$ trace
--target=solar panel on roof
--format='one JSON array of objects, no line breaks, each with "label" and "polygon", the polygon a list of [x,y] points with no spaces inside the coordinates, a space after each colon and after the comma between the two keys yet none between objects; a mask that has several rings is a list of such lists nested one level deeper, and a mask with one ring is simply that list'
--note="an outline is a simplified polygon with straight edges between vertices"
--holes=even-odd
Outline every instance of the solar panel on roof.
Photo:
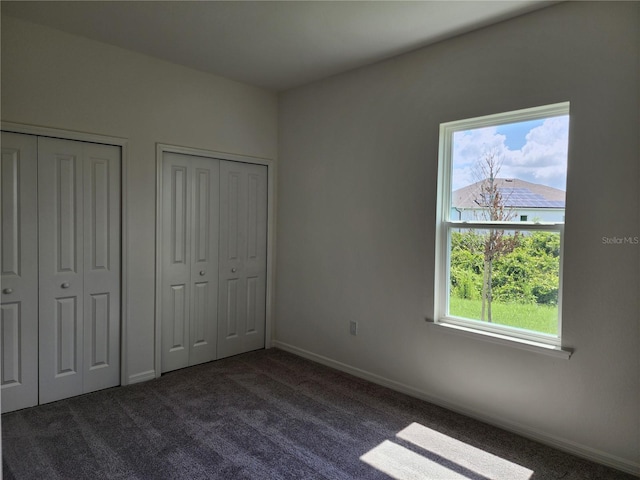
[{"label": "solar panel on roof", "polygon": [[[542,194],[536,193],[525,187],[504,187],[498,186],[498,189],[501,194],[504,205],[511,208],[565,208],[565,199],[555,200],[547,200]],[[453,203],[454,208],[458,202],[464,203],[466,201],[470,201],[474,204],[481,207],[485,207],[489,204],[490,200],[488,193],[476,192],[475,196],[465,200],[463,196],[458,196]]]},{"label": "solar panel on roof", "polygon": [[547,200],[541,194],[535,193],[526,188],[514,187],[509,187],[505,188],[498,188],[502,196],[505,206],[512,207],[558,208],[565,208],[565,200]]}]

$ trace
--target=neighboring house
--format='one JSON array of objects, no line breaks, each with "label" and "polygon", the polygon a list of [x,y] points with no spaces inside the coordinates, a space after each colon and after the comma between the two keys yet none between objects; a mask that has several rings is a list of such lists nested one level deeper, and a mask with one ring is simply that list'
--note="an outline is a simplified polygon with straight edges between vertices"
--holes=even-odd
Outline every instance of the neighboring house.
[{"label": "neighboring house", "polygon": [[[506,209],[512,211],[512,221],[545,222],[557,222],[564,220],[565,204],[565,191],[544,185],[533,183],[518,179],[506,178],[495,178],[495,182],[498,190],[501,194]],[[483,198],[481,187],[483,180],[454,191],[452,202],[451,220],[475,221],[487,219],[484,215],[487,203]]]}]

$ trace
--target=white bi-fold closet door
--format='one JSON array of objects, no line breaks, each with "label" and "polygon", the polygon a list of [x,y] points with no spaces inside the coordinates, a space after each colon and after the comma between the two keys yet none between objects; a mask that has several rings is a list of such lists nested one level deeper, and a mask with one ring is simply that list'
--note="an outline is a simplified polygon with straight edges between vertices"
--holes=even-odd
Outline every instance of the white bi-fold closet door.
[{"label": "white bi-fold closet door", "polygon": [[120,384],[120,147],[2,132],[2,147],[2,408],[4,412],[57,400]]},{"label": "white bi-fold closet door", "polygon": [[162,331],[161,371],[165,372],[261,348],[265,346],[267,222],[267,166],[169,152],[165,152],[162,159],[161,235],[160,312]]}]

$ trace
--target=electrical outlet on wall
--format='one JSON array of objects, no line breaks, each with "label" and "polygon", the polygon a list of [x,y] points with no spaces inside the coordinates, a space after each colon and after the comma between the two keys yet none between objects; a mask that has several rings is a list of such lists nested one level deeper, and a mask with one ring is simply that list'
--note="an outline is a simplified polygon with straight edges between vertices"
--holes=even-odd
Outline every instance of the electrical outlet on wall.
[{"label": "electrical outlet on wall", "polygon": [[358,325],[359,324],[355,321],[350,321],[350,334],[353,335],[357,335]]}]

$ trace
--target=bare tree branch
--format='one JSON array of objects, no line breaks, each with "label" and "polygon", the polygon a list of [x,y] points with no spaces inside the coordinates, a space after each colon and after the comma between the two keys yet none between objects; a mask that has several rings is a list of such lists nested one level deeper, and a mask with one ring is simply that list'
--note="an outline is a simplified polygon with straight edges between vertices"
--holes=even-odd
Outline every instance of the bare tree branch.
[{"label": "bare tree branch", "polygon": [[[484,153],[475,166],[475,175],[478,179],[480,186],[474,200],[481,208],[479,212],[482,220],[491,221],[509,221],[514,217],[515,213],[512,208],[507,205],[508,198],[503,198],[503,193],[498,185],[498,175],[501,169],[503,160],[494,149]],[[504,235],[504,230],[491,229],[485,234],[484,253],[484,269],[482,293],[482,301],[481,320],[492,321],[492,285],[493,261],[500,256],[508,253],[514,250],[517,235],[510,237]]]}]

